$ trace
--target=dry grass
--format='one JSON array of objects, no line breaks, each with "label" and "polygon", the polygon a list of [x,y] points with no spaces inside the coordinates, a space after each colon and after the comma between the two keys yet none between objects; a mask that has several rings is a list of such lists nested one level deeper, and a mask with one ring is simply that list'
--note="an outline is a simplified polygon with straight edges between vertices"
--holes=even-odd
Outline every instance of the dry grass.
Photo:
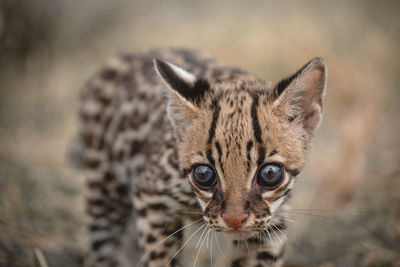
[{"label": "dry grass", "polygon": [[[76,127],[76,109],[79,89],[87,77],[109,57],[120,51],[140,51],[156,46],[182,46],[202,49],[228,63],[239,66],[273,82],[293,71],[315,55],[326,58],[329,70],[328,88],[324,122],[317,134],[307,167],[302,174],[293,201],[293,209],[299,210],[289,236],[292,240],[287,258],[290,262],[304,265],[337,266],[400,266],[400,137],[399,48],[399,4],[395,1],[376,2],[372,1],[354,2],[337,1],[273,2],[206,1],[200,2],[168,1],[149,2],[107,1],[50,1],[42,0],[28,6],[22,13],[34,10],[41,22],[38,32],[45,37],[25,41],[25,49],[5,50],[1,58],[0,121],[0,266],[33,266],[33,247],[41,248],[49,266],[80,266],[85,242],[83,231],[83,182],[80,174],[70,169],[66,163],[66,152]],[[4,23],[0,24],[0,33],[5,34]],[[18,26],[14,32],[23,31]],[[5,17],[4,8],[0,16]],[[30,46],[31,41],[39,44]]]}]

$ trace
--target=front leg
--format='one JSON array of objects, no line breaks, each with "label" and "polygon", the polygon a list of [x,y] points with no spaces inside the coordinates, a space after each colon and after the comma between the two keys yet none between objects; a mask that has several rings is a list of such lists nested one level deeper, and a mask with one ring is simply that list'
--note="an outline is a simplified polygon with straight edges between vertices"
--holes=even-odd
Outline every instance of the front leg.
[{"label": "front leg", "polygon": [[134,202],[137,216],[136,222],[136,226],[139,238],[138,241],[142,254],[137,266],[159,267],[174,266],[181,266],[179,263],[179,257],[181,253],[178,253],[183,240],[183,223],[182,218],[178,217],[173,211],[179,209],[166,195],[155,198],[153,194],[141,193],[136,195]]}]

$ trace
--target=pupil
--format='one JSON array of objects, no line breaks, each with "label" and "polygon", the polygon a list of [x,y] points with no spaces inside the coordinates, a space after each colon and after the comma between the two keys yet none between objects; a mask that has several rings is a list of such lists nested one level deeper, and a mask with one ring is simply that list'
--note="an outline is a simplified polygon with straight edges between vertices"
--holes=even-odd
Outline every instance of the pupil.
[{"label": "pupil", "polygon": [[211,186],[215,181],[215,175],[213,171],[210,167],[206,166],[202,165],[204,166],[198,166],[194,171],[194,178],[196,182],[202,186]]},{"label": "pupil", "polygon": [[283,176],[283,172],[281,167],[277,165],[273,164],[268,164],[263,167],[260,171],[258,175],[258,183],[265,186],[269,186],[271,187],[277,185],[282,180]]},{"label": "pupil", "polygon": [[207,168],[203,167],[205,168],[202,168],[201,173],[201,178],[203,181],[207,181],[210,177],[210,172]]},{"label": "pupil", "polygon": [[274,178],[273,175],[274,177],[274,171],[270,166],[267,170],[267,174],[269,179]]}]

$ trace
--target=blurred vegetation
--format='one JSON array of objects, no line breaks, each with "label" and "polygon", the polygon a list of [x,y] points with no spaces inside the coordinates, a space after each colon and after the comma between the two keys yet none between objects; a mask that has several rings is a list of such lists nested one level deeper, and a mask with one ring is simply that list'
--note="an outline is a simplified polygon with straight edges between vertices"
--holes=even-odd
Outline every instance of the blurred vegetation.
[{"label": "blurred vegetation", "polygon": [[[288,262],[302,266],[400,266],[400,87],[400,58],[399,54],[400,34],[399,1],[181,1],[34,0],[0,0],[0,266],[34,266],[34,247],[41,251],[50,266],[81,266],[85,251],[83,194],[84,190],[82,174],[67,165],[66,152],[76,130],[76,114],[79,89],[87,78],[111,56],[121,51],[136,52],[159,46],[182,46],[201,49],[229,64],[239,66],[267,80],[275,81],[295,70],[310,58],[320,55],[326,59],[329,71],[324,121],[316,136],[307,167],[300,177],[293,201],[293,220],[288,237],[291,241],[287,255]],[[207,252],[200,253],[203,261]]]}]

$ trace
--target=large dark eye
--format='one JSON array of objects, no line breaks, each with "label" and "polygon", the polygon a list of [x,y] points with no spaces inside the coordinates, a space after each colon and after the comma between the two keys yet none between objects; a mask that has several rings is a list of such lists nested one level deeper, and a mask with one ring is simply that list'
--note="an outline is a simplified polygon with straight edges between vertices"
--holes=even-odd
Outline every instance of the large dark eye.
[{"label": "large dark eye", "polygon": [[258,173],[258,175],[257,180],[260,185],[268,187],[274,187],[278,185],[281,181],[283,179],[283,175],[284,173],[282,167],[278,165],[274,164],[265,164],[265,165],[261,167]]},{"label": "large dark eye", "polygon": [[199,165],[194,168],[193,172],[193,176],[194,180],[199,186],[204,187],[209,187],[213,186],[216,182],[216,176],[213,169],[210,166],[206,165]]}]

